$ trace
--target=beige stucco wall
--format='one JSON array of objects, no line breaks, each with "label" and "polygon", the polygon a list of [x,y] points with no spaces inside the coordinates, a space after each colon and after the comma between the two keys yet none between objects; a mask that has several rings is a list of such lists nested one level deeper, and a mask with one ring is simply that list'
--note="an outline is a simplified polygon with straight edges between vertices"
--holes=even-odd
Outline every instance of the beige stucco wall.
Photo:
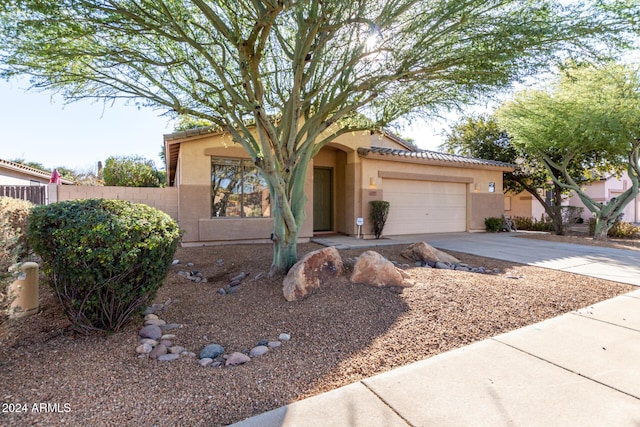
[{"label": "beige stucco wall", "polygon": [[178,189],[170,187],[162,188],[101,186],[80,186],[60,185],[50,184],[50,189],[53,185],[55,191],[50,192],[50,196],[56,193],[56,199],[49,202],[69,200],[98,198],[105,199],[125,200],[136,203],[142,203],[160,210],[166,213],[176,220],[178,219]]},{"label": "beige stucco wall", "polygon": [[[385,180],[385,176],[392,176],[396,179],[402,179],[403,175],[407,179],[415,179],[427,181],[455,182],[466,183],[468,195],[467,202],[467,231],[481,231],[485,230],[484,219],[491,216],[500,217],[503,213],[503,171],[496,169],[485,169],[465,168],[450,166],[429,165],[385,160],[363,159],[361,175],[361,180],[365,185],[362,190],[363,197],[359,216],[368,217],[369,200],[384,200]],[[489,182],[494,182],[495,192],[489,192]],[[410,234],[412,230],[408,229],[403,231]],[[369,186],[372,181],[376,188]]]},{"label": "beige stucco wall", "polygon": [[[484,217],[489,216],[499,216],[503,213],[502,184],[502,171],[494,168],[472,168],[431,165],[359,157],[357,148],[372,146],[406,149],[393,140],[366,132],[343,134],[328,145],[309,163],[305,185],[307,200],[305,207],[306,217],[300,233],[300,240],[305,241],[313,236],[313,167],[329,168],[333,170],[333,231],[354,236],[358,232],[355,219],[359,217],[368,218],[369,200],[383,199],[385,173],[404,173],[432,177],[437,181],[464,182],[467,186],[467,228],[472,231],[484,229]],[[241,146],[234,143],[228,135],[210,134],[173,142],[181,144],[176,175],[176,182],[180,190],[179,217],[181,227],[185,232],[183,242],[203,244],[230,241],[268,241],[273,225],[273,218],[211,218],[211,157],[249,158]],[[489,182],[495,183],[496,193],[489,193]],[[372,182],[376,188],[369,187]]]}]

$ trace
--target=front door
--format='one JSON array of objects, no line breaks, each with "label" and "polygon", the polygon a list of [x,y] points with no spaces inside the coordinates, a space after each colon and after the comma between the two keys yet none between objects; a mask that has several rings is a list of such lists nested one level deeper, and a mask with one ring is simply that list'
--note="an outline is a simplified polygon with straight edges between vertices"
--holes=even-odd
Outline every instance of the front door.
[{"label": "front door", "polygon": [[313,203],[313,219],[314,231],[332,231],[332,169],[324,168],[314,168]]}]

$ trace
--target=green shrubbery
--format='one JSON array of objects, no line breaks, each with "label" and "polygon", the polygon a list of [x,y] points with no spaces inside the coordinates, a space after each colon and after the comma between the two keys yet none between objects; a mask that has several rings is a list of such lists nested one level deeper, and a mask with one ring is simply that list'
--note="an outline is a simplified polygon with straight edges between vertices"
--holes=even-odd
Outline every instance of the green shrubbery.
[{"label": "green shrubbery", "polygon": [[[616,220],[608,232],[608,237],[614,238],[629,239],[635,239],[640,238],[640,226],[627,222]],[[588,223],[589,229],[589,234],[593,236],[595,233],[595,225],[596,223],[595,218],[590,218]]]},{"label": "green shrubbery", "polygon": [[544,214],[540,220],[530,217],[513,217],[513,221],[514,221],[518,230],[537,231],[554,231],[554,226],[553,221],[547,216]]},{"label": "green shrubbery", "polygon": [[11,266],[26,259],[29,253],[29,247],[26,239],[27,219],[30,212],[34,205],[27,201],[6,197],[0,197],[0,317],[3,317],[7,312],[10,302],[8,292],[8,288],[15,278],[9,270]]},{"label": "green shrubbery", "polygon": [[101,330],[117,330],[125,324],[137,310],[151,302],[165,278],[171,264],[181,234],[175,221],[166,214],[148,206],[119,200],[88,199],[61,202],[34,208],[29,219],[28,237],[33,249],[43,258],[43,270],[48,277],[48,282],[62,304],[75,329],[84,332],[94,329]]},{"label": "green shrubbery", "polygon": [[377,200],[375,201],[370,201],[370,213],[369,218],[371,222],[373,231],[376,239],[380,238],[388,216],[390,206],[390,202]]},{"label": "green shrubbery", "polygon": [[502,228],[503,222],[502,218],[496,217],[487,217],[489,218],[485,218],[485,223],[486,231],[491,232],[497,232],[501,230]]}]

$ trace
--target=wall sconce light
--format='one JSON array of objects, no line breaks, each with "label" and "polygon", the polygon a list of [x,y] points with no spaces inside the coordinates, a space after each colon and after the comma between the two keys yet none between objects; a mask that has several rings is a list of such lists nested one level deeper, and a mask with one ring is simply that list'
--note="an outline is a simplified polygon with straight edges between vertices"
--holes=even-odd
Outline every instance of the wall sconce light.
[{"label": "wall sconce light", "polygon": [[495,183],[493,182],[489,182],[489,192],[491,193],[495,192]]},{"label": "wall sconce light", "polygon": [[371,177],[370,176],[369,187],[373,189],[376,188],[376,184],[374,179],[375,178]]},{"label": "wall sconce light", "polygon": [[479,189],[478,184],[475,184],[474,192],[477,193],[479,192]]}]

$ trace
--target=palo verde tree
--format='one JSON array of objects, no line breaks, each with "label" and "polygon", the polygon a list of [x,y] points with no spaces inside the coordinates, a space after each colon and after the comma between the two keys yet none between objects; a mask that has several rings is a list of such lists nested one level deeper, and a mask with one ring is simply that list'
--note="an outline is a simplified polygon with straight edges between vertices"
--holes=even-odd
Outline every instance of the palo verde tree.
[{"label": "palo verde tree", "polygon": [[[601,67],[585,66],[573,66],[563,70],[551,87],[547,90],[524,91],[501,107],[497,113],[500,121],[512,137],[514,145],[539,157],[556,183],[566,189],[574,191],[589,210],[594,214],[596,221],[595,239],[606,240],[608,231],[628,203],[637,196],[639,189],[640,163],[640,68],[616,64],[609,64]],[[632,183],[620,196],[606,203],[595,200],[584,190],[584,175],[571,173],[576,170],[588,171],[596,176],[626,170]]]},{"label": "palo verde tree", "polygon": [[305,217],[304,181],[310,161],[324,145],[345,133],[378,128],[406,114],[429,114],[438,109],[458,105],[534,72],[554,61],[560,50],[564,56],[607,43],[622,41],[633,14],[620,13],[621,9],[640,8],[634,1],[605,10],[609,0],[587,1],[566,6],[550,0],[394,0],[5,0],[0,7],[0,73],[5,76],[29,74],[35,88],[58,90],[69,99],[95,98],[109,100],[120,97],[210,122],[243,147],[267,182],[274,214],[274,259],[271,272],[285,271],[297,260],[296,241]]},{"label": "palo verde tree", "polygon": [[[514,165],[514,171],[505,173],[503,181],[504,191],[516,194],[527,190],[541,205],[552,222],[556,234],[564,234],[565,222],[563,218],[562,204],[564,197],[571,192],[553,180],[542,160],[534,154],[514,145],[505,130],[501,128],[494,115],[479,115],[462,118],[451,127],[440,149],[448,152],[466,156],[500,161]],[[569,172],[572,176],[583,175],[584,169],[573,169]],[[540,188],[553,196],[548,200],[539,192]],[[565,181],[561,173],[554,172],[560,181]]]}]

